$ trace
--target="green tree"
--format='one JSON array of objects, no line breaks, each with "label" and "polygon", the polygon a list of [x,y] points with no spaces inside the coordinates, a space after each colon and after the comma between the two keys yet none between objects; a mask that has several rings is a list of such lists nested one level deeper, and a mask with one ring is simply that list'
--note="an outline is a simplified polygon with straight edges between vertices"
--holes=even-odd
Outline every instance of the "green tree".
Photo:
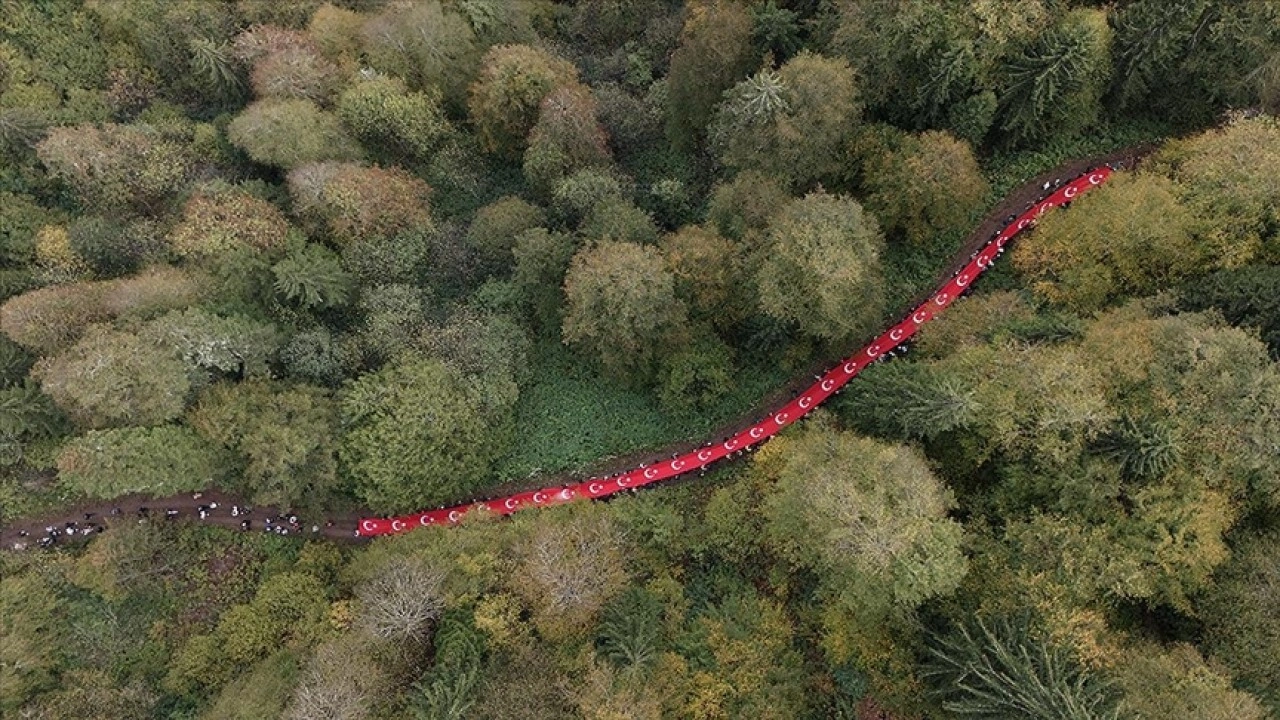
[{"label": "green tree", "polygon": [[126,683],[119,683],[103,669],[79,669],[70,671],[62,677],[64,685],[53,693],[44,696],[23,711],[37,713],[34,717],[51,719],[99,714],[121,720],[144,720],[155,716],[155,708],[158,698],[142,681],[135,679]]},{"label": "green tree", "polygon": [[880,318],[884,303],[880,256],[883,249],[883,238],[877,222],[850,198],[815,192],[793,201],[778,212],[769,224],[768,249],[760,263],[756,278],[760,307],[767,316],[795,324],[808,335],[835,342],[849,340],[871,329]]},{"label": "green tree", "polygon": [[438,93],[426,91],[410,92],[398,78],[376,77],[354,84],[343,92],[337,101],[337,112],[344,125],[352,134],[369,148],[383,152],[389,158],[406,154],[420,161],[426,161],[453,129],[444,113]]},{"label": "green tree", "polygon": [[1189,644],[1176,644],[1167,649],[1152,645],[1143,645],[1133,648],[1119,672],[1119,685],[1124,691],[1123,706],[1126,716],[1139,720],[1153,720],[1177,715],[1193,720],[1261,720],[1269,715],[1254,696],[1232,688],[1231,678],[1222,668],[1206,662],[1195,647]]},{"label": "green tree", "polygon": [[1106,720],[1118,717],[1115,697],[1109,685],[1093,673],[1081,667],[1067,651],[1036,637],[1027,620],[986,620],[978,617],[977,622],[961,624],[948,636],[935,637],[925,675],[931,692],[945,712],[967,717],[996,719],[1014,716],[1044,720]]},{"label": "green tree", "polygon": [[643,382],[651,377],[657,360],[665,349],[675,347],[686,328],[685,308],[675,297],[673,276],[664,266],[662,257],[656,249],[628,243],[605,242],[575,254],[564,280],[566,304],[562,335],[565,342],[582,350],[599,362],[606,372],[620,379]]},{"label": "green tree", "polygon": [[162,209],[194,176],[196,161],[190,145],[156,127],[141,124],[133,125],[106,124],[101,127],[73,126],[55,128],[37,146],[37,153],[52,175],[65,181],[74,189],[83,204],[104,214],[155,213]]},{"label": "green tree", "polygon": [[577,72],[572,64],[543,50],[525,45],[503,45],[494,47],[486,53],[478,76],[470,87],[468,105],[470,116],[486,150],[509,157],[518,156],[525,146],[527,137],[536,122],[542,101],[558,87],[577,82]]},{"label": "green tree", "polygon": [[1193,38],[1209,4],[1206,0],[1186,0],[1179,2],[1153,2],[1149,0],[1137,0],[1117,9],[1114,21],[1116,30],[1114,48],[1115,66],[1114,91],[1122,106],[1133,106],[1161,92],[1163,87],[1177,76],[1180,62],[1193,43]]},{"label": "green tree", "polygon": [[966,426],[973,421],[978,405],[975,391],[967,378],[948,373],[934,366],[920,363],[888,363],[867,368],[848,389],[849,393],[835,403],[838,410],[848,421],[860,427],[889,437],[930,439]]},{"label": "green tree", "polygon": [[747,269],[749,261],[741,255],[741,246],[723,237],[713,229],[697,226],[688,226],[662,238],[660,247],[668,267],[676,278],[676,296],[686,302],[694,319],[709,323],[721,331],[727,331],[746,318],[755,302],[750,293],[750,284]]},{"label": "green tree", "polygon": [[716,186],[712,193],[707,213],[707,221],[727,238],[739,241],[758,240],[764,233],[774,215],[778,212],[792,199],[779,181],[760,172],[746,171],[737,175],[730,181]]},{"label": "green tree", "polygon": [[1077,201],[1083,213],[1053,213],[1042,218],[1034,235],[1016,247],[1013,264],[1030,279],[1032,289],[1043,297],[1077,311],[1095,310],[1135,295],[1148,294],[1194,274],[1213,269],[1225,259],[1212,253],[1212,249],[1194,240],[1195,216],[1178,200],[1179,187],[1155,174],[1121,175]]},{"label": "green tree", "polygon": [[517,293],[533,319],[545,330],[558,328],[564,297],[561,289],[566,273],[578,247],[571,236],[551,232],[543,228],[534,228],[516,235],[512,250],[515,261],[512,282]]},{"label": "green tree", "polygon": [[931,131],[915,136],[905,136],[897,147],[885,147],[882,153],[865,159],[863,188],[867,193],[867,207],[880,221],[886,233],[900,232],[912,243],[925,244],[942,234],[965,227],[986,199],[988,188],[971,148],[965,143],[944,132]]},{"label": "green tree", "polygon": [[348,338],[336,337],[327,329],[322,327],[296,334],[281,348],[280,359],[289,375],[307,382],[330,387],[336,386],[353,371],[359,360],[358,350]]},{"label": "green tree", "polygon": [[357,280],[358,285],[365,286],[387,283],[421,284],[428,270],[432,253],[433,233],[428,227],[411,226],[406,229],[387,236],[377,235],[355,238],[341,247],[343,265]]},{"label": "green tree", "polygon": [[6,266],[27,264],[33,259],[36,233],[44,226],[56,224],[62,220],[61,214],[56,211],[44,208],[29,196],[0,191],[0,258]]},{"label": "green tree", "polygon": [[1186,204],[1204,226],[1196,235],[1199,242],[1221,259],[1224,267],[1240,266],[1259,254],[1272,262],[1280,259],[1280,183],[1276,182],[1272,169],[1280,166],[1280,122],[1266,116],[1253,119],[1239,119],[1219,129],[1186,139],[1167,143],[1155,158],[1156,168],[1167,170],[1177,183]]},{"label": "green tree", "polygon": [[803,686],[803,671],[800,657],[793,645],[796,631],[780,604],[748,590],[737,590],[717,602],[692,620],[685,642],[692,646],[693,667],[687,668],[678,686],[677,709],[680,715],[691,717],[748,717],[777,720],[804,716],[809,709]]},{"label": "green tree", "polygon": [[668,77],[669,97],[667,125],[668,138],[680,148],[691,149],[702,135],[722,94],[752,69],[757,59],[752,52],[752,20],[749,11],[739,3],[722,0],[700,0],[689,8],[680,37],[680,44],[672,56]]},{"label": "green tree", "polygon": [[1275,59],[1280,48],[1280,33],[1276,27],[1280,14],[1271,3],[1236,3],[1225,5],[1198,0],[1167,2],[1141,0],[1118,7],[1114,22],[1116,28],[1115,57],[1117,72],[1114,93],[1122,108],[1172,120],[1184,127],[1202,127],[1212,123],[1214,116],[1224,108],[1252,106],[1260,102],[1269,111],[1275,111]]},{"label": "green tree", "polygon": [[272,204],[243,192],[227,188],[211,188],[194,195],[185,203],[181,220],[168,235],[169,245],[177,256],[194,261],[216,261],[229,253],[245,250],[277,257],[284,252],[289,225],[283,214]]},{"label": "green tree", "polygon": [[352,294],[354,279],[342,266],[340,258],[321,244],[306,242],[297,246],[284,258],[272,266],[276,292],[287,300],[306,308],[322,308],[339,307],[347,304]]},{"label": "green tree", "polygon": [[777,478],[764,505],[769,545],[797,565],[810,568],[825,578],[823,583],[835,593],[845,595],[858,614],[882,617],[894,612],[909,612],[929,598],[949,593],[958,586],[968,567],[961,549],[962,528],[946,514],[956,502],[918,453],[901,446],[890,445],[819,427],[792,438],[758,463],[759,471]]},{"label": "green tree", "polygon": [[115,43],[125,44],[136,52],[147,69],[161,84],[162,94],[173,101],[197,106],[218,108],[241,100],[245,84],[230,52],[230,42],[237,29],[234,6],[191,3],[174,4],[158,0],[120,1],[93,3],[91,10],[101,20],[101,36]]},{"label": "green tree", "polygon": [[512,251],[516,238],[525,231],[545,225],[546,220],[545,213],[540,208],[514,196],[505,196],[479,209],[467,229],[466,242],[479,253],[481,263],[492,273],[511,269],[514,262]]},{"label": "green tree", "polygon": [[258,588],[252,600],[232,606],[222,613],[211,633],[194,635],[175,653],[164,681],[165,689],[184,695],[199,695],[201,690],[216,689],[231,679],[241,667],[261,660],[283,646],[313,644],[323,631],[329,606],[324,586],[312,575],[300,572],[282,572],[267,578]]},{"label": "green tree", "polygon": [[477,411],[485,405],[477,391],[467,385],[459,373],[437,360],[404,360],[354,381],[340,399],[341,419],[344,432],[339,448],[339,457],[359,496],[377,511],[408,511],[457,499],[485,482],[492,458],[503,448],[506,439],[496,429],[502,425],[509,408],[496,408],[488,414]]},{"label": "green tree", "polygon": [[660,0],[585,0],[576,4],[568,24],[575,36],[594,50],[609,51],[623,46],[628,41],[637,39],[646,22],[665,11]]},{"label": "green tree", "polygon": [[632,668],[643,670],[656,661],[663,644],[662,621],[663,605],[658,597],[640,587],[632,586],[623,591],[619,597],[604,608],[599,629],[600,645],[605,656],[623,669]]},{"label": "green tree", "polygon": [[142,338],[176,354],[193,374],[193,380],[199,382],[202,375],[243,375],[251,378],[270,376],[268,362],[273,359],[282,339],[275,325],[255,320],[242,314],[217,315],[199,308],[189,308],[181,311],[172,311],[149,323],[141,333]]},{"label": "green tree", "polygon": [[429,202],[432,190],[426,183],[400,168],[365,167],[349,163],[317,163],[297,167],[288,176],[289,190],[294,203],[294,212],[316,231],[335,241],[340,246],[374,236],[388,237],[414,229],[429,230],[433,227]]},{"label": "green tree", "polygon": [[186,405],[192,385],[187,366],[174,351],[138,334],[97,326],[88,331],[81,340],[60,354],[43,359],[32,370],[32,376],[39,380],[44,391],[80,426],[94,428],[129,425],[153,425],[179,417]]},{"label": "green tree", "polygon": [[1242,688],[1253,693],[1273,708],[1280,703],[1280,668],[1273,660],[1280,651],[1280,628],[1276,614],[1272,611],[1280,600],[1280,538],[1275,533],[1243,539],[1198,606],[1206,627],[1205,644],[1212,656],[1231,670]]},{"label": "green tree", "polygon": [[820,180],[834,180],[843,175],[848,164],[847,146],[861,114],[853,72],[845,60],[827,58],[805,52],[790,60],[778,70],[765,69],[733,87],[718,108],[708,133],[722,164],[735,171],[750,169],[778,173],[796,185],[806,187]]},{"label": "green tree", "polygon": [[36,360],[18,344],[5,335],[0,335],[0,387],[10,387],[21,382],[27,376],[27,372]]},{"label": "green tree", "polygon": [[364,288],[356,307],[361,313],[362,322],[356,338],[367,359],[377,363],[385,362],[407,352],[426,327],[430,295],[429,291],[407,284],[387,284]]},{"label": "green tree", "polygon": [[567,222],[572,223],[580,221],[603,200],[610,198],[624,198],[628,196],[630,188],[615,174],[603,168],[585,168],[569,175],[557,182],[551,193],[552,205]]},{"label": "green tree", "polygon": [[359,146],[344,130],[337,116],[320,108],[310,100],[269,98],[257,101],[248,106],[230,122],[227,128],[227,138],[257,163],[288,170],[310,163],[329,161],[341,162],[359,160],[363,154]]},{"label": "green tree", "polygon": [[1249,265],[1243,267],[1217,271],[1207,276],[1186,282],[1180,289],[1180,306],[1190,310],[1218,309],[1231,324],[1259,329],[1262,340],[1269,346],[1273,358],[1280,358],[1280,266],[1260,265]]},{"label": "green tree", "polygon": [[573,172],[582,168],[607,165],[611,159],[604,131],[599,124],[597,104],[588,87],[577,83],[569,83],[554,89],[543,98],[539,106],[538,118],[530,132],[523,162],[525,179],[543,195],[548,194],[557,182]]},{"label": "green tree", "polygon": [[874,114],[901,127],[917,129],[944,127],[976,145],[983,142],[996,116],[996,87],[1003,79],[1002,69],[1009,59],[1030,45],[1053,19],[1050,9],[1041,0],[982,0],[971,3],[901,3],[886,0],[839,4],[830,49],[848,58],[860,77],[863,95]]},{"label": "green tree", "polygon": [[658,230],[651,215],[630,201],[619,197],[606,197],[596,203],[579,227],[579,234],[595,242],[619,242],[646,245],[654,244],[658,238]]},{"label": "green tree", "polygon": [[799,51],[803,44],[800,17],[797,13],[784,7],[780,7],[775,0],[769,0],[752,8],[753,29],[752,34],[755,51],[761,56],[770,54],[779,59],[786,60]]},{"label": "green tree", "polygon": [[22,383],[0,389],[0,437],[8,441],[20,441],[25,439],[53,437],[61,430],[65,422],[61,412],[48,396],[41,392],[39,387],[29,381]]},{"label": "green tree", "polygon": [[663,356],[658,376],[658,394],[663,407],[673,412],[690,414],[713,410],[719,401],[732,390],[735,377],[735,368],[731,349],[711,332],[697,335],[697,340]]},{"label": "green tree", "polygon": [[127,226],[106,218],[94,216],[82,216],[70,222],[67,228],[68,240],[71,250],[91,266],[96,276],[107,278],[130,274],[136,271],[141,265],[160,259],[164,252],[164,245],[151,233],[145,232],[145,227],[133,224]]},{"label": "green tree", "polygon": [[190,424],[206,438],[238,456],[242,465],[237,491],[249,497],[254,504],[296,507],[304,503],[321,504],[336,485],[336,407],[326,391],[304,385],[277,387],[261,380],[233,384],[218,383],[207,389],[190,413]]},{"label": "green tree", "polygon": [[0,644],[0,707],[7,712],[16,712],[28,700],[42,690],[56,687],[58,670],[62,660],[62,645],[58,640],[64,638],[66,626],[63,621],[65,602],[48,579],[36,573],[7,573],[0,581]]},{"label": "green tree", "polygon": [[1033,142],[1057,134],[1075,134],[1095,123],[1101,111],[1100,101],[1111,73],[1111,53],[1112,32],[1107,23],[1106,11],[1101,9],[1079,8],[1064,15],[1059,22],[1039,36],[1034,44],[1008,63],[1000,93],[1000,128],[1017,142]]},{"label": "green tree", "polygon": [[222,479],[226,457],[213,445],[188,428],[171,425],[91,431],[64,444],[57,458],[57,466],[61,480],[70,487],[92,498],[111,499],[134,492],[160,496],[206,488],[216,485]]},{"label": "green tree", "polygon": [[[479,67],[484,47],[459,6],[434,0],[406,4],[389,3],[365,22],[362,29],[363,49],[373,67],[384,73],[404,78],[411,88],[424,91],[430,88],[442,88],[452,106],[461,107],[465,98],[466,85],[475,75]],[[524,12],[521,7],[513,7],[516,13]],[[509,38],[517,42],[531,38]]]}]

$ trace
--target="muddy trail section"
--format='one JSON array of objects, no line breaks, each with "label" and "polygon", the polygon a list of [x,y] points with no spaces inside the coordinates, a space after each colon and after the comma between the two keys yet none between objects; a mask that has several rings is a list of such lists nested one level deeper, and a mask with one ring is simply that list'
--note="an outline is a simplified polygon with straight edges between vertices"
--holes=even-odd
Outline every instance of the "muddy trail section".
[{"label": "muddy trail section", "polygon": [[[358,508],[343,513],[309,517],[283,507],[248,507],[242,500],[213,488],[205,491],[160,497],[133,494],[106,501],[80,504],[44,516],[0,521],[0,549],[18,550],[80,543],[95,534],[122,524],[194,522],[240,532],[270,532],[293,537],[357,541],[360,518],[373,514]],[[579,482],[589,476],[604,476],[686,453],[705,444],[735,435],[769,410],[789,399],[840,358],[823,358],[791,382],[760,400],[752,409],[697,440],[674,443],[657,450],[613,456],[584,470],[528,478],[491,488],[485,498],[497,498],[532,489]],[[1072,160],[1027,181],[1006,195],[968,236],[949,264],[939,270],[936,285],[951,277],[1013,217],[1038,201],[1051,186],[1108,163],[1119,169],[1130,169],[1153,150],[1155,146],[1138,146],[1106,154]],[[911,308],[934,291],[930,286],[906,308]],[[693,475],[673,481],[695,479]]]}]

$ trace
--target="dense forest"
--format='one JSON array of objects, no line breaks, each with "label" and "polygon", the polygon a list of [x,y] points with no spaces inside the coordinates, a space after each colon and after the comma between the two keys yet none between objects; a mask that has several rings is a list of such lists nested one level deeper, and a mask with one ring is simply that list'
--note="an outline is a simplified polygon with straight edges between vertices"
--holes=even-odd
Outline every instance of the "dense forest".
[{"label": "dense forest", "polygon": [[1261,720],[1280,716],[1280,126],[1280,1],[1181,0],[0,0],[0,524],[124,497],[217,491],[313,517],[400,513],[521,489],[715,433],[880,330],[937,281],[973,230],[1012,189],[1068,160],[1143,145],[1143,161],[1039,222],[965,300],[923,327],[907,355],[874,365],[811,419],[706,476],[621,496],[362,542],[338,542],[123,516],[95,536],[0,550],[0,717],[34,719],[773,719]]}]

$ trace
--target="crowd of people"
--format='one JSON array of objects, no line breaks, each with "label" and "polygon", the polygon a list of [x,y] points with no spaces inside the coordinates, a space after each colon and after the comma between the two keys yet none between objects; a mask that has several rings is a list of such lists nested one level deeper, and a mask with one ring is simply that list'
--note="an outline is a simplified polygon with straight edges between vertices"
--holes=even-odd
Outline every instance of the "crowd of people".
[{"label": "crowd of people", "polygon": [[[99,518],[93,511],[84,513],[82,521],[71,521],[46,526],[42,534],[34,534],[26,530],[20,530],[10,549],[20,551],[32,547],[47,548],[79,538],[86,538],[105,531],[109,525],[125,521],[126,514],[120,507],[111,510],[106,517]],[[220,511],[239,519],[238,528],[246,532],[260,527],[264,532],[285,535],[319,534],[322,526],[318,524],[307,524],[294,512],[264,515],[260,520],[255,520],[253,508],[234,504],[227,509],[215,501],[196,505],[194,515],[199,521],[212,520]],[[137,523],[144,524],[155,518],[171,521],[183,516],[183,511],[174,507],[154,508],[145,505],[137,508],[133,515]],[[198,501],[203,497],[203,493],[194,493],[192,499]],[[330,527],[334,524],[327,520],[324,527]]]}]

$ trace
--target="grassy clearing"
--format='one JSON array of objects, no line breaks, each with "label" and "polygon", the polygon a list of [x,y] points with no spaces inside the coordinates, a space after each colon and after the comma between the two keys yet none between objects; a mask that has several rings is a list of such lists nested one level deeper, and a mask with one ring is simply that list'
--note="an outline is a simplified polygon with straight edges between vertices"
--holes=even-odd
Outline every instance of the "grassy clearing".
[{"label": "grassy clearing", "polygon": [[607,458],[695,438],[744,412],[788,379],[788,374],[778,369],[751,367],[741,369],[735,390],[711,413],[694,417],[677,417],[663,411],[650,391],[625,388],[598,376],[563,346],[555,343],[542,343],[531,358],[532,376],[522,388],[516,409],[517,441],[510,454],[499,462],[496,475],[503,482],[538,474],[577,469]]}]

